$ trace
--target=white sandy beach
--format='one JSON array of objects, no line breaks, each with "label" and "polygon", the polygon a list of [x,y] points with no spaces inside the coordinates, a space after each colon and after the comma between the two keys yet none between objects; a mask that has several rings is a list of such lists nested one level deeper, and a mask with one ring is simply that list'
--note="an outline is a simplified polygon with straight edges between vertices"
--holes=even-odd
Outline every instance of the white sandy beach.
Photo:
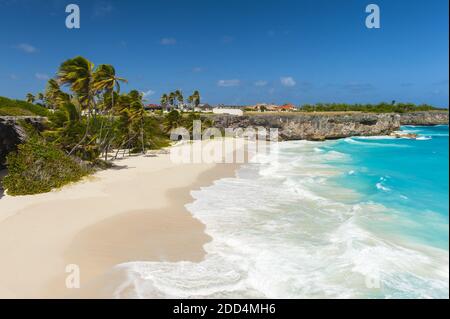
[{"label": "white sandy beach", "polygon": [[[0,199],[0,298],[60,298],[77,295],[77,291],[66,288],[66,265],[75,264],[80,266],[81,289],[96,285],[115,265],[131,261],[200,261],[204,256],[203,245],[211,239],[204,232],[204,226],[187,212],[184,205],[192,200],[189,191],[208,185],[217,179],[234,175],[237,165],[233,164],[176,164],[171,161],[168,154],[128,157],[115,162],[115,168],[99,172],[79,182],[45,194],[17,197],[5,196]],[[91,297],[113,297],[94,293]]]}]

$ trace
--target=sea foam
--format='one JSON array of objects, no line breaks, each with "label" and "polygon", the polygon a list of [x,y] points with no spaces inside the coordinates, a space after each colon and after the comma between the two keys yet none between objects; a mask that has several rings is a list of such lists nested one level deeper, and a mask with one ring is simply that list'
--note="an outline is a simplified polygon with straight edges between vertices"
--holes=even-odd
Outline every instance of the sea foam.
[{"label": "sea foam", "polygon": [[[194,201],[186,206],[193,216],[206,225],[206,231],[213,239],[204,246],[207,253],[204,260],[198,263],[186,262],[136,262],[122,265],[128,272],[134,291],[134,297],[145,298],[357,298],[449,298],[448,250],[425,243],[400,232],[410,229],[418,229],[425,219],[439,225],[446,224],[440,214],[424,215],[417,220],[411,220],[409,215],[369,199],[366,195],[344,186],[336,186],[335,178],[355,178],[371,170],[358,168],[358,174],[347,174],[352,156],[334,149],[339,142],[284,142],[254,163],[249,163],[240,169],[237,178],[222,179],[209,186],[193,192]],[[384,177],[379,181],[381,190],[387,190]],[[394,224],[399,230],[391,231]],[[367,147],[363,143],[356,147]]]}]

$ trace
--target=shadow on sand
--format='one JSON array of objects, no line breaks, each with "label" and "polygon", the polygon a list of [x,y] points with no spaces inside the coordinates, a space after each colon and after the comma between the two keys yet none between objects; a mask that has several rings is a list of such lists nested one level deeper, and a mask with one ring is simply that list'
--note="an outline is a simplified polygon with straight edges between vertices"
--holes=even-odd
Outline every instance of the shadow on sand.
[{"label": "shadow on sand", "polygon": [[114,165],[110,167],[110,169],[115,170],[120,170],[129,168],[133,168],[131,167],[130,167],[127,165]]}]

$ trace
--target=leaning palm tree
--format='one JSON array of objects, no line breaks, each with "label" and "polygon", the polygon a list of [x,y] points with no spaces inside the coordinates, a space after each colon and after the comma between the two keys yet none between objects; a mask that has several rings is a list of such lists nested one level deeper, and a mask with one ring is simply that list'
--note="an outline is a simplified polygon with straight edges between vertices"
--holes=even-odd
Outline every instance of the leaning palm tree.
[{"label": "leaning palm tree", "polygon": [[140,142],[142,146],[142,151],[145,152],[144,133],[143,128],[145,113],[142,93],[134,90],[126,94],[119,95],[118,101],[115,107],[115,111],[119,115],[118,122],[118,133],[115,137],[120,139],[116,143],[118,146],[116,154],[114,158],[117,158],[119,152],[123,147],[123,156],[125,155],[126,149],[130,149],[136,142],[140,135]]},{"label": "leaning palm tree", "polygon": [[93,86],[94,81],[93,76],[94,64],[83,57],[79,56],[72,59],[70,59],[62,63],[57,73],[59,84],[68,86],[75,95],[80,103],[82,110],[86,111],[87,117],[85,132],[82,138],[72,149],[69,153],[70,156],[75,150],[79,148],[89,135],[90,123],[92,111],[95,102],[94,97],[95,90]]},{"label": "leaning palm tree", "polygon": [[120,93],[120,83],[127,83],[126,79],[116,76],[115,68],[111,65],[102,64],[98,66],[94,73],[94,77],[93,88],[96,92],[104,92],[111,96],[111,106],[104,105],[110,110],[114,104],[114,92]]},{"label": "leaning palm tree", "polygon": [[133,119],[140,124],[140,132],[141,140],[142,152],[145,153],[144,132],[144,122],[145,112],[143,98],[143,94],[137,91],[138,90],[133,90],[128,93],[131,100],[130,108],[132,116]]},{"label": "leaning palm tree", "polygon": [[32,93],[28,93],[26,96],[26,102],[30,103],[34,103],[35,99],[35,97]]},{"label": "leaning palm tree", "polygon": [[127,83],[126,79],[119,77],[116,74],[115,68],[111,65],[102,64],[98,66],[94,73],[93,89],[98,93],[103,92],[102,111],[109,113],[109,118],[108,120],[109,124],[104,137],[102,137],[103,126],[104,122],[102,118],[99,140],[102,148],[102,153],[104,148],[106,148],[105,153],[105,160],[109,159],[108,158],[108,154],[110,141],[111,138],[109,136],[112,125],[113,119],[112,114],[114,107],[116,99],[115,98],[116,95],[120,94],[120,83]]},{"label": "leaning palm tree", "polygon": [[61,91],[60,86],[56,79],[50,79],[47,84],[45,92],[43,99],[47,101],[49,108],[51,105],[52,109],[56,109],[60,107],[62,105],[70,102],[70,95]]}]

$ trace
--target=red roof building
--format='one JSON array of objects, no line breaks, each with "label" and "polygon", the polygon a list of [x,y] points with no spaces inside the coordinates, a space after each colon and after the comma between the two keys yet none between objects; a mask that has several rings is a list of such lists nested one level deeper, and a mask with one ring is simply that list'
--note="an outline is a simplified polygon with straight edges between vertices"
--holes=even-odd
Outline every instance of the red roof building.
[{"label": "red roof building", "polygon": [[295,106],[291,104],[284,104],[284,105],[277,107],[278,111],[293,111],[295,110]]}]

